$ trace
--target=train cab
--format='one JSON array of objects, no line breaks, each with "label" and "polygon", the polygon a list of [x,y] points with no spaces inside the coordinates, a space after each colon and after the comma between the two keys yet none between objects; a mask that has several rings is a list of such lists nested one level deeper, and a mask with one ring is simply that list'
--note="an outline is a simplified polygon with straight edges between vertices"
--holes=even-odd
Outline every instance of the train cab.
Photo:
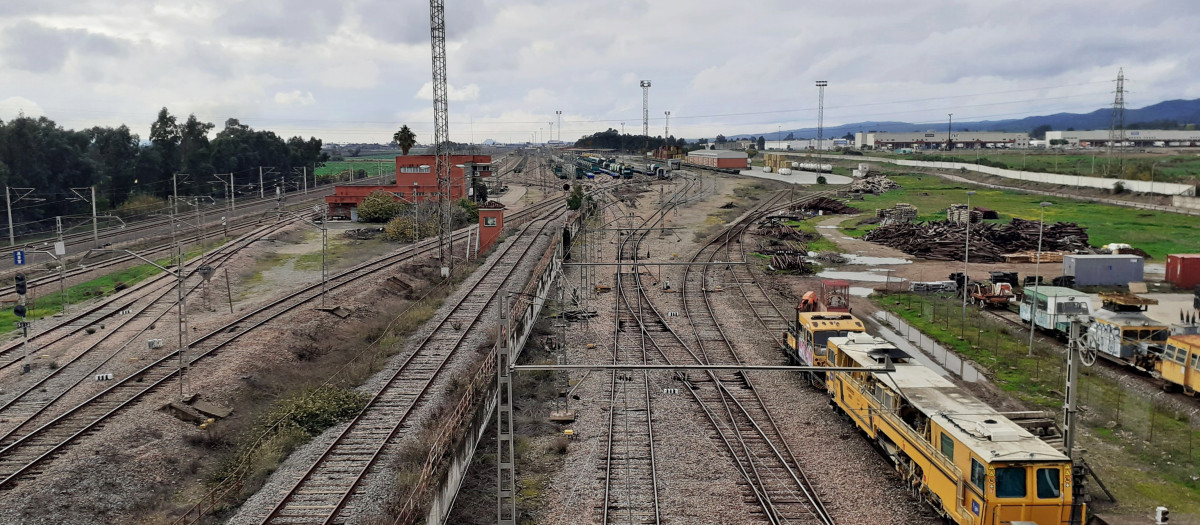
[{"label": "train cab", "polygon": [[888,372],[831,371],[826,386],[832,405],[874,442],[907,483],[944,518],[961,525],[1022,523],[1052,525],[1084,522],[1085,505],[1074,506],[1072,461],[1064,454],[959,387],[884,340],[863,333],[829,339],[828,354],[833,366],[849,368],[881,368],[890,359],[896,370]]},{"label": "train cab", "polygon": [[785,336],[789,361],[800,366],[824,366],[828,364],[826,356],[826,344],[831,337],[844,337],[851,333],[864,332],[865,327],[861,320],[848,313],[832,312],[806,312],[797,307],[796,318],[789,323],[788,330]]},{"label": "train cab", "polygon": [[1200,335],[1173,335],[1167,339],[1164,351],[1156,365],[1156,371],[1164,381],[1173,385],[1178,385],[1187,395],[1195,395],[1200,388]]}]

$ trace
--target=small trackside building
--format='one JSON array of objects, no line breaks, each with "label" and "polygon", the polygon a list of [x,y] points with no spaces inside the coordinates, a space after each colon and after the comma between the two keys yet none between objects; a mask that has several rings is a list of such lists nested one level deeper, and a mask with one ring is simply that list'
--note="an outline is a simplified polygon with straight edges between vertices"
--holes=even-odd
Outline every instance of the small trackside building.
[{"label": "small trackside building", "polygon": [[1086,255],[1064,255],[1063,260],[1062,275],[1074,277],[1074,284],[1080,286],[1127,285],[1132,282],[1142,282],[1144,277],[1144,259],[1138,255],[1116,254],[1090,254]]},{"label": "small trackside building", "polygon": [[726,169],[745,169],[749,168],[749,160],[747,154],[743,151],[719,150],[697,150],[688,153],[686,159],[687,163],[703,166]]},{"label": "small trackside building", "polygon": [[[351,217],[355,208],[362,202],[365,197],[376,191],[390,192],[397,200],[408,202],[420,202],[437,199],[439,191],[437,182],[436,157],[432,155],[396,156],[396,184],[380,186],[352,185],[341,185],[335,186],[334,194],[325,198],[331,216]],[[468,175],[473,179],[491,177],[491,155],[450,155],[450,177],[451,181],[449,197],[453,200],[458,200],[468,196]]]}]

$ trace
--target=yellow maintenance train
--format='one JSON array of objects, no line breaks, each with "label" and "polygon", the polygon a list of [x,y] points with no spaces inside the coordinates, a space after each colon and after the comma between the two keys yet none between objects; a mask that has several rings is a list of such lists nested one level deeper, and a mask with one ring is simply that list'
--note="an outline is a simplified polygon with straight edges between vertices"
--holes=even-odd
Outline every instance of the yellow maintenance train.
[{"label": "yellow maintenance train", "polygon": [[1040,525],[1084,523],[1085,505],[1074,505],[1072,459],[885,340],[862,333],[853,333],[828,339],[827,359],[835,367],[878,368],[889,358],[895,365],[895,372],[877,374],[868,372],[826,372],[825,385],[835,409],[847,416],[867,437],[874,440],[908,483],[910,491],[950,521],[962,525],[1035,524]]}]

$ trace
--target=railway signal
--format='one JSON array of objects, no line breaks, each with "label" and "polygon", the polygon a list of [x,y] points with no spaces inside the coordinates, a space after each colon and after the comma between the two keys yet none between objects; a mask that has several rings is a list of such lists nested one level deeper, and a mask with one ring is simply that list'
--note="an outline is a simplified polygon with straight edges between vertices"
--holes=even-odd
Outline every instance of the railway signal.
[{"label": "railway signal", "polygon": [[23,296],[27,293],[27,278],[23,273],[19,273],[14,277],[16,293]]},{"label": "railway signal", "polygon": [[14,314],[22,319],[15,324],[23,331],[23,344],[24,356],[23,373],[28,373],[32,367],[29,363],[29,353],[28,334],[29,324],[26,320],[27,311],[26,306],[27,280],[26,274],[19,273],[14,276],[14,286],[15,290],[18,295],[18,304],[14,306]]}]

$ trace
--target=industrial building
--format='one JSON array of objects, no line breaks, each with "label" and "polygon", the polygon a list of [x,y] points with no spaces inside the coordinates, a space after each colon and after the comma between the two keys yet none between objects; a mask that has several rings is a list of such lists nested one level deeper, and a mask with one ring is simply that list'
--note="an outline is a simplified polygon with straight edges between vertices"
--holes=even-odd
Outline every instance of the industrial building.
[{"label": "industrial building", "polygon": [[733,169],[745,169],[749,168],[749,160],[747,155],[744,151],[722,150],[698,150],[687,153],[686,162],[693,164],[718,168]]},{"label": "industrial building", "polygon": [[[945,149],[948,141],[947,131],[930,131],[921,132],[904,132],[900,133],[878,132],[855,133],[855,145],[860,149],[893,150],[900,149],[926,150]],[[1018,148],[1027,148],[1031,145],[1028,133],[1019,133],[980,131],[954,131],[948,135],[953,149]]]},{"label": "industrial building", "polygon": [[[439,192],[437,180],[436,157],[432,155],[396,156],[396,184],[383,186],[341,185],[335,186],[334,194],[325,198],[331,216],[356,218],[356,209],[366,196],[376,191],[385,191],[406,202],[420,202],[437,198]],[[469,195],[467,180],[468,175],[473,179],[491,177],[491,155],[450,155],[450,200],[459,200]]]},{"label": "industrial building", "polygon": [[[1125,130],[1124,143],[1118,146],[1139,147],[1192,147],[1200,145],[1200,130]],[[1110,130],[1064,131],[1046,131],[1046,141],[1066,141],[1066,145],[1080,147],[1106,147],[1110,141]]]},{"label": "industrial building", "polygon": [[817,139],[813,138],[811,139],[779,140],[775,141],[764,141],[764,150],[771,151],[809,151],[818,149],[827,150],[831,150],[841,147],[846,147],[851,145],[850,141],[844,138],[835,138],[823,139],[819,148]]}]

